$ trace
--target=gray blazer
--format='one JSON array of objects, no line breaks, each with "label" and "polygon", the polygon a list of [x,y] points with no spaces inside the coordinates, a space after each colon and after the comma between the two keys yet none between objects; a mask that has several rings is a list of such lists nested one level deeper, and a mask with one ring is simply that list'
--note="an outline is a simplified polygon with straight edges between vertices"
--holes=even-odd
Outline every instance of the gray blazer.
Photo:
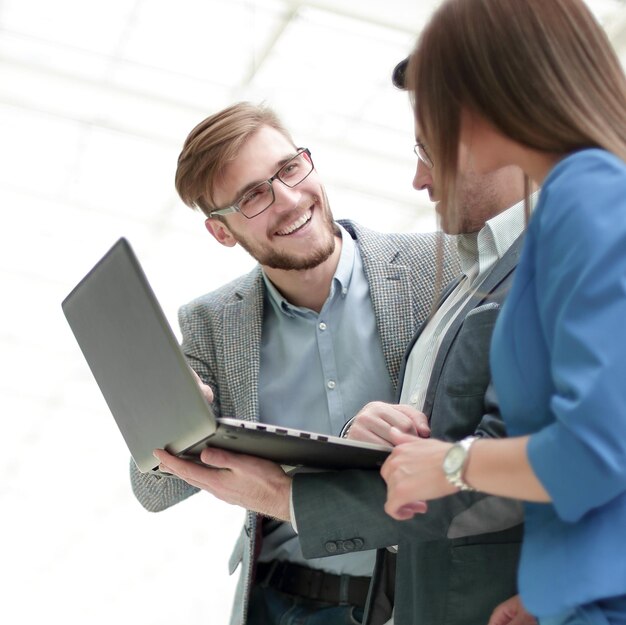
[{"label": "gray blazer", "polygon": [[[471,492],[466,492],[429,502],[429,511],[409,521],[397,522],[383,512],[387,488],[377,471],[346,471],[337,473],[296,475],[293,484],[293,499],[301,546],[305,557],[317,557],[359,549],[378,549],[376,569],[372,581],[365,622],[369,625],[385,623],[395,602],[394,622],[398,625],[486,625],[493,607],[516,593],[516,574],[522,530],[522,509],[519,502]],[[489,355],[490,338],[500,307],[508,290],[521,248],[521,237],[494,268],[476,295],[465,306],[447,333],[439,351],[427,392],[424,411],[429,417],[433,437],[453,441],[475,433],[481,436],[498,437],[505,435],[496,399],[490,384]],[[391,566],[394,557],[385,547],[399,545],[396,566]],[[406,355],[419,335],[419,330]]]},{"label": "gray blazer", "polygon": [[[204,382],[211,386],[215,395],[214,404],[218,415],[253,420],[258,420],[258,382],[264,295],[264,286],[260,266],[252,272],[182,307],[178,314],[183,336],[183,349],[190,363]],[[342,225],[355,240],[361,253],[385,358],[391,379],[396,386],[405,348],[415,331],[431,311],[435,288],[435,262],[440,234],[383,234],[374,232],[348,221],[340,221]],[[253,576],[253,556],[258,529],[257,515],[249,511],[246,522],[229,563],[231,574],[241,563],[242,571],[236,593],[230,625],[242,625],[246,621],[248,593]],[[198,490],[178,479],[141,474],[131,461],[131,481],[136,498],[149,511],[160,511],[192,495]],[[448,239],[442,237],[445,261],[443,280],[449,280],[459,272],[456,254]]]}]

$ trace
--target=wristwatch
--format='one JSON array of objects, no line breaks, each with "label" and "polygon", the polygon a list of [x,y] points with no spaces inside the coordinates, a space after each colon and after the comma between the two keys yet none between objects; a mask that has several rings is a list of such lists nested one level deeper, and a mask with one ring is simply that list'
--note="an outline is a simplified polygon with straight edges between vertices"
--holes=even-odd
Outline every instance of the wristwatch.
[{"label": "wristwatch", "polygon": [[444,458],[442,467],[447,480],[454,486],[463,491],[474,491],[475,489],[468,485],[463,479],[463,473],[468,458],[470,447],[479,436],[469,436],[456,443],[449,449]]}]

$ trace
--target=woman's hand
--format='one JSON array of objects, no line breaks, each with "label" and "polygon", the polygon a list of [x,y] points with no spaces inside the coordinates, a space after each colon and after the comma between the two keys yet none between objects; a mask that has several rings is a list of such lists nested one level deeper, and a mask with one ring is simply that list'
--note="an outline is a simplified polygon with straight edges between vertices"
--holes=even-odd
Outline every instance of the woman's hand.
[{"label": "woman's hand", "polygon": [[522,603],[519,595],[515,595],[497,606],[494,610],[489,621],[488,625],[537,625],[537,620],[531,614],[527,612]]},{"label": "woman's hand", "polygon": [[390,435],[395,446],[392,452],[381,468],[381,475],[387,484],[387,498],[385,510],[390,516],[398,520],[410,519],[417,513],[427,512],[426,500],[435,499],[457,492],[457,488],[448,482],[442,468],[444,458],[452,444],[434,439],[424,439],[405,434],[395,428],[391,428]]}]

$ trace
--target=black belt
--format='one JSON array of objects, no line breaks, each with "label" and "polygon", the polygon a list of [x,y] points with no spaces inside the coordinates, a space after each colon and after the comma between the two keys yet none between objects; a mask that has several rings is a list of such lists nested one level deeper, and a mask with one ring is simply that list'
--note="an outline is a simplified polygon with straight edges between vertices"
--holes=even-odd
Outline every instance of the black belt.
[{"label": "black belt", "polygon": [[268,586],[283,593],[307,598],[311,600],[340,605],[351,605],[364,608],[366,601],[370,583],[370,578],[330,574],[320,570],[283,561],[275,561],[266,563],[258,563],[256,570],[256,583],[264,586]]}]

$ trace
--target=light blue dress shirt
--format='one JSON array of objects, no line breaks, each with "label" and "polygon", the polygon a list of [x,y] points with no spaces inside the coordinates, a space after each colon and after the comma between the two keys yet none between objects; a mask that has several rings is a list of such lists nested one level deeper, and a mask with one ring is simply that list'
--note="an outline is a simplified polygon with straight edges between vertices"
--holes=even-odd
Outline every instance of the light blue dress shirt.
[{"label": "light blue dress shirt", "polygon": [[[317,432],[339,435],[344,424],[368,402],[376,400],[392,402],[395,394],[384,358],[368,285],[359,251],[350,235],[341,226],[342,250],[329,295],[320,312],[291,305],[278,291],[265,275],[266,293],[264,311],[259,382],[260,421]],[[298,539],[290,523],[270,524],[268,533],[264,538],[259,561],[287,560],[334,573],[354,575],[371,575],[376,552],[362,552],[311,560],[303,559]]]}]

